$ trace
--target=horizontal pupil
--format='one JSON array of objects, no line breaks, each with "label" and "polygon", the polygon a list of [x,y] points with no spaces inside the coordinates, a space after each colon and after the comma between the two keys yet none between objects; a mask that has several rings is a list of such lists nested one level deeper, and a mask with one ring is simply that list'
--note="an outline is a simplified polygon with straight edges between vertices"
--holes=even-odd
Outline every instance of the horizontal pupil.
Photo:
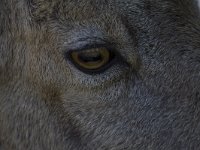
[{"label": "horizontal pupil", "polygon": [[79,60],[81,60],[81,61],[86,63],[91,62],[103,61],[102,60],[102,56],[99,54],[82,54],[84,53],[78,55]]}]

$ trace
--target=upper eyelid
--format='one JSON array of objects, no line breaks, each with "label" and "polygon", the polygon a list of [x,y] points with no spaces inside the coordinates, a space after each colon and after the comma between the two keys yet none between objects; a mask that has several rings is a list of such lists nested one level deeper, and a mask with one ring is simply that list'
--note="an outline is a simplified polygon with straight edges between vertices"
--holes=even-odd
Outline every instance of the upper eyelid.
[{"label": "upper eyelid", "polygon": [[107,40],[102,38],[97,37],[93,37],[89,36],[91,37],[86,37],[78,38],[75,40],[71,42],[67,42],[63,43],[66,45],[66,44],[70,45],[74,44],[78,42],[104,42]]},{"label": "upper eyelid", "polygon": [[95,48],[99,48],[104,47],[110,49],[114,49],[114,43],[109,42],[108,40],[96,37],[91,37],[93,38],[89,37],[91,38],[80,38],[77,40],[69,43],[67,42],[64,43],[64,47],[68,50],[67,51],[75,50],[73,51],[78,50],[83,50]]},{"label": "upper eyelid", "polygon": [[[69,30],[65,25],[60,24],[56,24],[56,29],[54,24],[54,29],[57,33],[58,31],[61,38],[62,43],[60,43],[64,48],[64,52],[71,50],[79,50],[84,48],[85,47],[95,47],[92,45],[98,45],[96,46],[102,45],[106,45],[106,47],[113,47],[117,44],[115,40],[104,32],[103,32],[96,27],[93,26],[85,27],[73,26],[73,27],[74,28]],[[63,32],[64,31],[66,32]]]}]

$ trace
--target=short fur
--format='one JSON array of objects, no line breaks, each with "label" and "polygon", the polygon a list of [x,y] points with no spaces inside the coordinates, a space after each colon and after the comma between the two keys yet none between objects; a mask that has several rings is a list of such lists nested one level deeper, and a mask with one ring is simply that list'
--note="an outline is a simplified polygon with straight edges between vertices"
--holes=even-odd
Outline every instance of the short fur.
[{"label": "short fur", "polygon": [[[125,150],[162,150],[195,150],[200,149],[200,21],[197,1],[187,0],[0,0],[0,138],[1,150]],[[123,58],[102,73],[95,75],[88,75],[77,69],[65,56],[70,49],[79,49],[88,44],[97,45],[103,41],[114,48]]]}]

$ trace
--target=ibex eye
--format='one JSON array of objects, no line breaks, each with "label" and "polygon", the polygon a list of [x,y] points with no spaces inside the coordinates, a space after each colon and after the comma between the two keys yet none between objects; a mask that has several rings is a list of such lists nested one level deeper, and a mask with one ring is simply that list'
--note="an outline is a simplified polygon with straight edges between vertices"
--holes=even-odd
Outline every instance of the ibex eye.
[{"label": "ibex eye", "polygon": [[106,48],[95,48],[91,49],[85,50],[74,51],[70,51],[68,54],[70,58],[70,59],[75,66],[80,70],[86,73],[91,74],[96,74],[100,73],[104,71],[108,68],[110,67],[111,63],[114,59],[115,57],[115,53],[114,55],[113,51],[109,50]]}]

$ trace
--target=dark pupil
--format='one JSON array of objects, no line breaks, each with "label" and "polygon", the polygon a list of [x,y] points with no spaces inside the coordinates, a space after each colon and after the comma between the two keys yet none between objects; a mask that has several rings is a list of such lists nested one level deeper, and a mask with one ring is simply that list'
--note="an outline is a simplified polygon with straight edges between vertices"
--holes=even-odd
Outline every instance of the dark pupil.
[{"label": "dark pupil", "polygon": [[79,60],[81,60],[81,61],[86,63],[91,62],[103,61],[101,60],[103,59],[100,53],[80,53],[78,56]]}]

